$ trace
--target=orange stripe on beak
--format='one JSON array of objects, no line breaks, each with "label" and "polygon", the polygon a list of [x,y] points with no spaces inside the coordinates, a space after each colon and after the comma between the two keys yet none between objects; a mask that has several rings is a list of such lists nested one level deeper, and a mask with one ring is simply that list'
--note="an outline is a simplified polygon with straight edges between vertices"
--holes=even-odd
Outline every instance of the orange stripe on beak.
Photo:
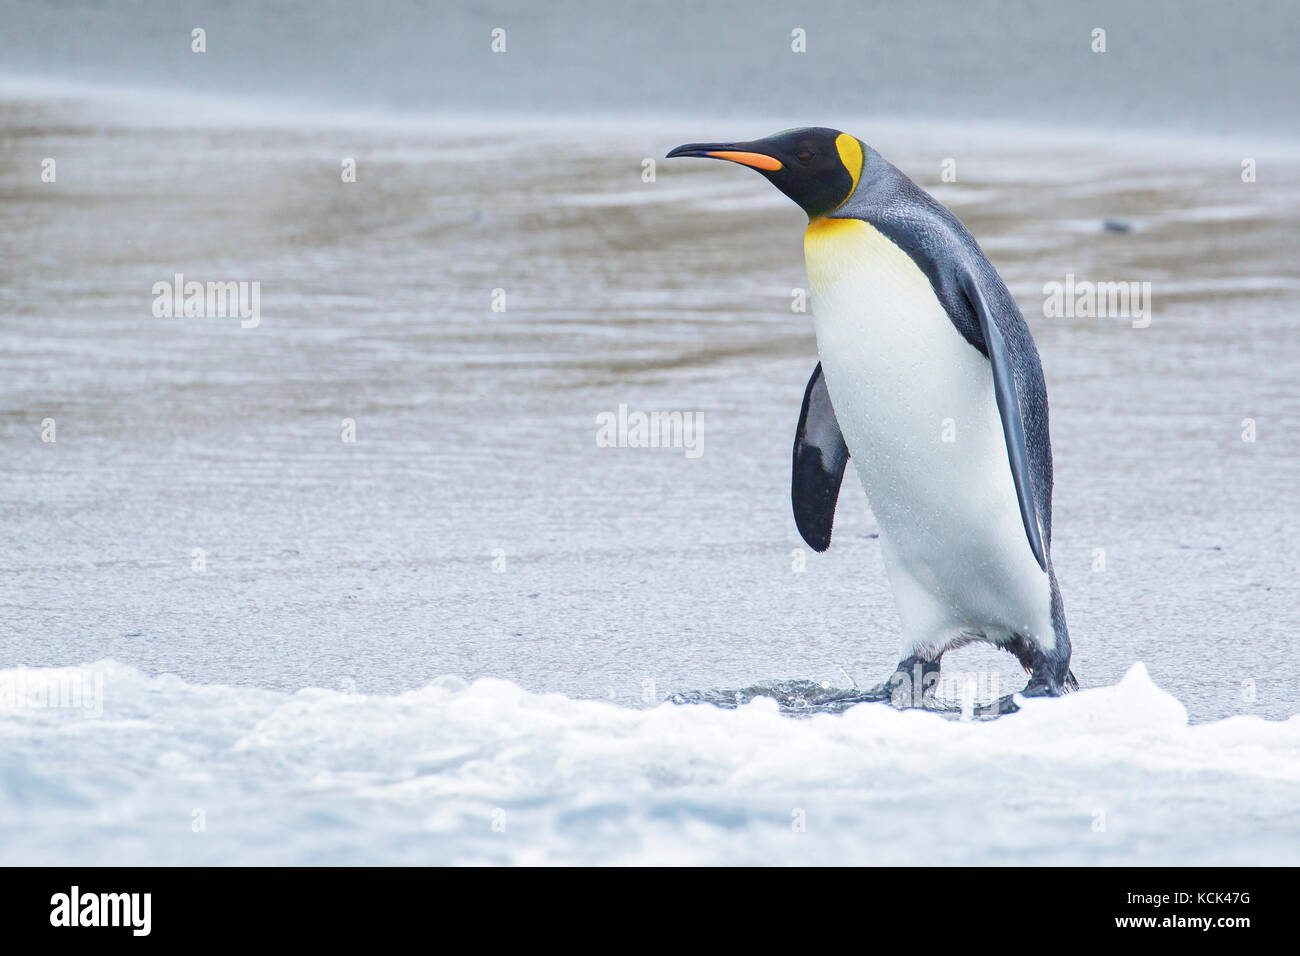
[{"label": "orange stripe on beak", "polygon": [[761,170],[776,171],[783,168],[782,163],[775,158],[758,153],[741,151],[715,151],[704,154],[710,157],[725,159]]}]

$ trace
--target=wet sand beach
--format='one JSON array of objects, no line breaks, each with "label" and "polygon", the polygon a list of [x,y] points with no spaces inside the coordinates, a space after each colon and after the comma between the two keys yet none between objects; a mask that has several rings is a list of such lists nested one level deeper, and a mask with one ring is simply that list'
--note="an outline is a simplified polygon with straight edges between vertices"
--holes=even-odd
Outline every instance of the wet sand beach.
[{"label": "wet sand beach", "polygon": [[[803,550],[788,508],[789,451],[803,386],[817,358],[809,315],[792,312],[792,291],[804,286],[801,212],[745,170],[657,159],[654,182],[642,181],[643,161],[685,140],[769,133],[739,121],[508,124],[284,118],[190,120],[157,102],[11,92],[0,103],[0,518],[0,581],[7,665],[77,665],[105,658],[196,682],[399,691],[444,674],[505,677],[530,690],[637,704],[681,690],[805,678],[841,686],[876,682],[893,664],[898,626],[868,508],[855,480],[845,481],[833,549],[821,556]],[[1247,713],[1283,719],[1300,707],[1295,473],[1300,285],[1294,266],[1300,171],[1285,149],[1259,152],[1257,182],[1243,182],[1238,144],[1170,138],[1141,139],[865,119],[855,132],[952,208],[974,232],[1022,305],[1042,353],[1051,403],[1056,466],[1054,551],[1084,688],[1113,683],[1137,660],[1200,721]],[[236,318],[155,318],[151,287],[180,273],[190,280],[260,282],[261,322],[245,329]],[[1119,317],[1045,317],[1044,285],[1065,280],[1151,283],[1150,327]],[[702,450],[597,447],[598,416],[620,408],[700,415]],[[1019,686],[1009,658],[969,648],[950,665]],[[42,158],[57,159],[57,182],[41,182]],[[346,158],[356,159],[356,183],[341,179]]]}]

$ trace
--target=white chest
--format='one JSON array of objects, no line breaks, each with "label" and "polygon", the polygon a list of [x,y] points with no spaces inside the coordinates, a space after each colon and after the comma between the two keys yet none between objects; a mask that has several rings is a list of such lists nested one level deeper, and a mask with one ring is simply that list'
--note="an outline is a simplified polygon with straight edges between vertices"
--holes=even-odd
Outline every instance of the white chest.
[{"label": "white chest", "polygon": [[[822,220],[809,225],[805,249],[819,350],[828,389],[842,431],[880,528],[886,561],[903,616],[934,618],[925,626],[999,630],[1050,631],[1048,584],[1025,538],[994,395],[990,362],[959,335],[923,273],[903,250],[866,222],[851,220]],[[906,608],[928,595],[934,607]],[[921,598],[904,597],[916,590]]]}]

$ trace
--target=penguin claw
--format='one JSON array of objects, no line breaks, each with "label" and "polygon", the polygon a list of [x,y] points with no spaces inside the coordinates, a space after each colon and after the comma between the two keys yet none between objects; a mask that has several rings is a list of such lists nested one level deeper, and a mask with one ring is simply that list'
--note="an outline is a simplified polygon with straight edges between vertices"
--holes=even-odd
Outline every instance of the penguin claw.
[{"label": "penguin claw", "polygon": [[891,686],[889,682],[883,682],[870,689],[862,692],[858,695],[858,702],[892,702],[894,697],[895,689]]},{"label": "penguin claw", "polygon": [[997,699],[989,703],[974,707],[972,711],[972,718],[980,720],[992,720],[1010,714],[1017,713],[1021,708],[1015,699],[1022,694],[1010,694]]},{"label": "penguin claw", "polygon": [[995,719],[1001,716],[1018,712],[1021,708],[1016,698],[1059,697],[1066,693],[1066,688],[1046,681],[1031,680],[1021,692],[1002,697],[988,704],[974,708],[973,716],[979,719]]}]

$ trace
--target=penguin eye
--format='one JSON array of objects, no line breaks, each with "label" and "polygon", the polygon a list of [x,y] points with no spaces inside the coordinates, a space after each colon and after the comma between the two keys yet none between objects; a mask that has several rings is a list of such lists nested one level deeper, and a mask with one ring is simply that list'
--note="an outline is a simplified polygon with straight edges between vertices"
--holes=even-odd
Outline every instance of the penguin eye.
[{"label": "penguin eye", "polygon": [[795,152],[796,159],[801,163],[805,164],[809,162],[813,159],[814,155],[812,152],[806,149],[802,149]]}]

